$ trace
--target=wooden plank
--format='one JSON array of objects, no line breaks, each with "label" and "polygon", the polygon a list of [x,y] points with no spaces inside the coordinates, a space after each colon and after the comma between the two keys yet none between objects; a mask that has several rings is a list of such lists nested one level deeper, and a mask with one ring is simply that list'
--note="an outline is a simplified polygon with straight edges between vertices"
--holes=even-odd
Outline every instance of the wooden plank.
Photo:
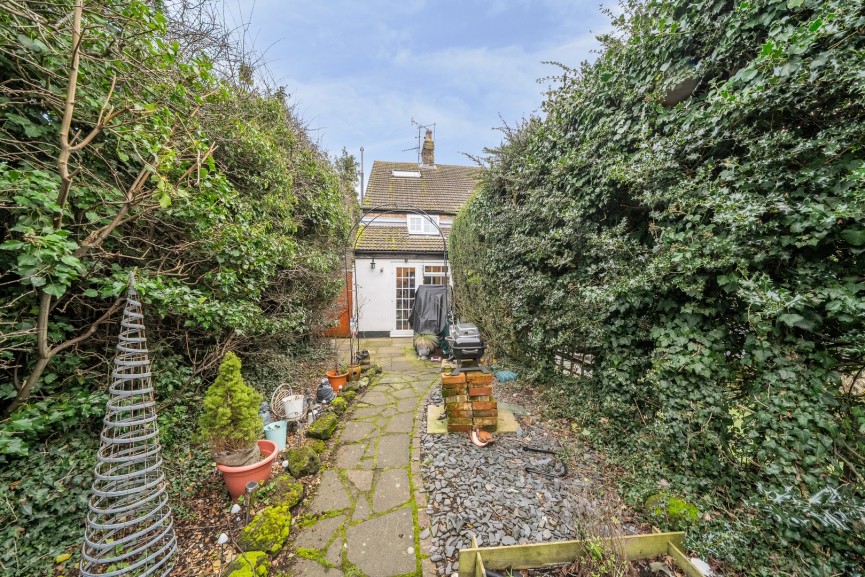
[{"label": "wooden plank", "polygon": [[475,558],[475,577],[487,577],[486,570],[481,555],[477,554]]},{"label": "wooden plank", "polygon": [[[571,562],[585,552],[584,541],[577,540],[560,542],[466,549],[460,551],[459,564],[459,577],[472,577],[474,569],[476,555],[482,555],[484,566],[488,569],[497,570],[509,568],[520,569],[537,568],[552,564]],[[680,532],[626,536],[616,539],[624,557],[629,560],[645,559],[668,553],[670,542],[680,546],[684,538],[684,533]]]},{"label": "wooden plank", "polygon": [[668,552],[670,556],[674,558],[678,566],[690,577],[705,577],[701,571],[697,568],[677,545],[672,542],[668,543]]}]

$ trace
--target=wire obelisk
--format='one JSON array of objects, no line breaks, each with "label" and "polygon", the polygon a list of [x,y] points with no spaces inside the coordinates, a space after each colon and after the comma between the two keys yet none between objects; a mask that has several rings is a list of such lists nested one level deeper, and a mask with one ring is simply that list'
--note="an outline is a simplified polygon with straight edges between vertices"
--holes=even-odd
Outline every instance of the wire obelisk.
[{"label": "wire obelisk", "polygon": [[81,576],[167,575],[171,572],[177,544],[162,466],[161,448],[159,444],[156,412],[142,310],[131,274],[111,379],[111,383],[87,518],[80,570]]}]

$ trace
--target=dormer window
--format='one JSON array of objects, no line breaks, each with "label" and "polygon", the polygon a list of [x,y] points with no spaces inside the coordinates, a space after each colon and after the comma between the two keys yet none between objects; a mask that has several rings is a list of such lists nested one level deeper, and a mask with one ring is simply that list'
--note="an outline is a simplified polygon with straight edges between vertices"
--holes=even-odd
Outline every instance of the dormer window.
[{"label": "dormer window", "polygon": [[434,235],[439,234],[438,228],[439,220],[437,216],[407,215],[407,225],[409,234],[426,235]]}]

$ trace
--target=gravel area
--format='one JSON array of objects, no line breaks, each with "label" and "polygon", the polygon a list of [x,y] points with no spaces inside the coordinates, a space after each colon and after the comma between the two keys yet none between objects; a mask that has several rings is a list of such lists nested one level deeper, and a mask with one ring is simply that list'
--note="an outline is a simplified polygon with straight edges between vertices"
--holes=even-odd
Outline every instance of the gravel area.
[{"label": "gravel area", "polygon": [[[528,413],[519,417],[520,428],[516,434],[495,435],[497,443],[484,448],[472,446],[467,434],[427,435],[425,419],[421,429],[421,462],[431,526],[422,529],[421,539],[430,538],[432,545],[430,560],[435,563],[438,574],[450,576],[457,571],[458,549],[470,547],[471,535],[475,536],[480,547],[578,539],[581,528],[598,527],[600,519],[607,521],[621,511],[603,482],[602,465],[598,456],[581,449],[581,444],[564,441],[555,421],[543,422],[532,408],[527,407]],[[523,445],[556,450],[567,458],[568,474],[561,478],[551,478],[526,471],[525,466],[562,470],[556,455],[526,452]],[[436,388],[427,397],[426,404],[442,405],[440,391]],[[618,532],[635,534],[636,528],[625,523]]]}]

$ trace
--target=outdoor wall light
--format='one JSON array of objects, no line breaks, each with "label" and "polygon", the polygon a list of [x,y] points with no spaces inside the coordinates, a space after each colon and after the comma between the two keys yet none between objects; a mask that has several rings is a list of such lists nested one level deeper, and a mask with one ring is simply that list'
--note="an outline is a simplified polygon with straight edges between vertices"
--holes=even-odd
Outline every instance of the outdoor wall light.
[{"label": "outdoor wall light", "polygon": [[371,270],[374,270],[376,268],[376,264],[374,258],[371,262],[370,266]]},{"label": "outdoor wall light", "polygon": [[249,521],[249,517],[250,511],[253,506],[253,496],[255,492],[259,488],[259,484],[255,481],[249,481],[246,485],[245,489],[246,497],[246,502],[245,521],[244,525],[248,525]]}]

